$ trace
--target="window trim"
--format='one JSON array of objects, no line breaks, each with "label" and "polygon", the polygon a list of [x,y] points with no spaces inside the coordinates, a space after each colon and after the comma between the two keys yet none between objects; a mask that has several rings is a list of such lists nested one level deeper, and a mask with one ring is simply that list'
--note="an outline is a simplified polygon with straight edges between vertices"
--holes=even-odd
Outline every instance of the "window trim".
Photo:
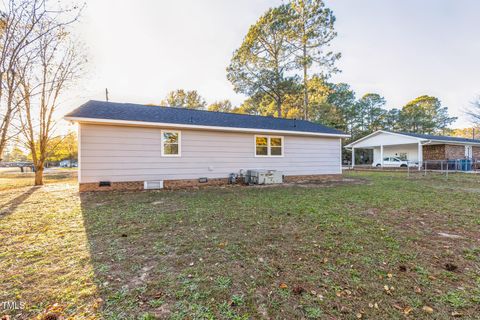
[{"label": "window trim", "polygon": [[[162,157],[181,157],[181,131],[177,130],[161,130],[161,153]],[[164,146],[165,142],[164,137],[164,133],[174,133],[178,134],[178,154],[165,154]]]},{"label": "window trim", "polygon": [[[269,157],[270,158],[280,158],[284,157],[285,151],[284,145],[285,143],[285,137],[283,136],[271,135],[267,135],[257,134],[259,135],[254,135],[254,148],[253,153],[254,151],[254,157],[265,158]],[[267,155],[257,155],[256,150],[257,144],[256,146],[256,141],[257,137],[266,137],[267,139]],[[270,142],[271,138],[280,138],[281,140],[281,151],[282,151],[281,155],[271,155],[271,146]]]}]

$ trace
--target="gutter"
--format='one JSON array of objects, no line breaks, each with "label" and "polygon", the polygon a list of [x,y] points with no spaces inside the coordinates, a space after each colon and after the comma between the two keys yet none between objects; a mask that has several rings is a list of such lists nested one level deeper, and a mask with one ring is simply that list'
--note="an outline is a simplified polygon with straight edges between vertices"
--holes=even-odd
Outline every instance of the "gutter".
[{"label": "gutter", "polygon": [[423,144],[425,145],[437,143],[437,144],[456,145],[460,145],[464,146],[467,145],[480,146],[480,143],[470,142],[459,142],[455,141],[437,140],[428,140]]},{"label": "gutter", "polygon": [[241,128],[228,127],[199,125],[179,124],[154,122],[138,121],[123,120],[101,119],[66,116],[63,118],[68,121],[81,123],[104,124],[118,125],[135,126],[141,126],[171,128],[179,128],[192,129],[216,131],[239,132],[266,133],[293,135],[314,136],[338,138],[348,138],[351,136],[347,134],[338,134],[322,133],[298,131],[283,130],[265,129]]}]

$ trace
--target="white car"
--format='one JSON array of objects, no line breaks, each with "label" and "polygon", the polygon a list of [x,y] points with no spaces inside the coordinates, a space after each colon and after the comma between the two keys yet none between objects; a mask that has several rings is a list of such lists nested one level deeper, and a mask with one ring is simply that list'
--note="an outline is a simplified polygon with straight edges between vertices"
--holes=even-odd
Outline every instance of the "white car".
[{"label": "white car", "polygon": [[[403,167],[414,166],[414,163],[409,163],[409,161],[405,160],[401,160],[400,158],[396,157],[385,157],[383,160],[383,167]],[[372,164],[372,166],[376,167],[380,167],[382,166],[380,162],[377,161]]]}]

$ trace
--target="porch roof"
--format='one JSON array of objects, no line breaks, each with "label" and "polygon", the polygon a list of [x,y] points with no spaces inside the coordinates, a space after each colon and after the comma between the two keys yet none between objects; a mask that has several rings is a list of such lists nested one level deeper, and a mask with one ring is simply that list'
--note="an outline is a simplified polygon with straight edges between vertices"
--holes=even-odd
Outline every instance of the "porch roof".
[{"label": "porch roof", "polygon": [[480,140],[457,137],[441,136],[399,132],[395,132],[384,130],[378,130],[345,146],[345,148],[364,148],[369,149],[383,145],[386,146],[412,144],[437,144],[442,143],[446,144],[475,145],[480,146]]}]

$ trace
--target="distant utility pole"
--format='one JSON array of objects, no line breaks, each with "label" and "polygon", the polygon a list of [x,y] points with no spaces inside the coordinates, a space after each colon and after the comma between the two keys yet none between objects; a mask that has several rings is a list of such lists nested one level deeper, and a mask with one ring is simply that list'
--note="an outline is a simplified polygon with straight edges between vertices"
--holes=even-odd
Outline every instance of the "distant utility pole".
[{"label": "distant utility pole", "polygon": [[109,101],[108,92],[108,88],[106,88],[105,91],[106,101],[108,102]]},{"label": "distant utility pole", "polygon": [[472,128],[472,139],[475,139],[475,128]]}]

